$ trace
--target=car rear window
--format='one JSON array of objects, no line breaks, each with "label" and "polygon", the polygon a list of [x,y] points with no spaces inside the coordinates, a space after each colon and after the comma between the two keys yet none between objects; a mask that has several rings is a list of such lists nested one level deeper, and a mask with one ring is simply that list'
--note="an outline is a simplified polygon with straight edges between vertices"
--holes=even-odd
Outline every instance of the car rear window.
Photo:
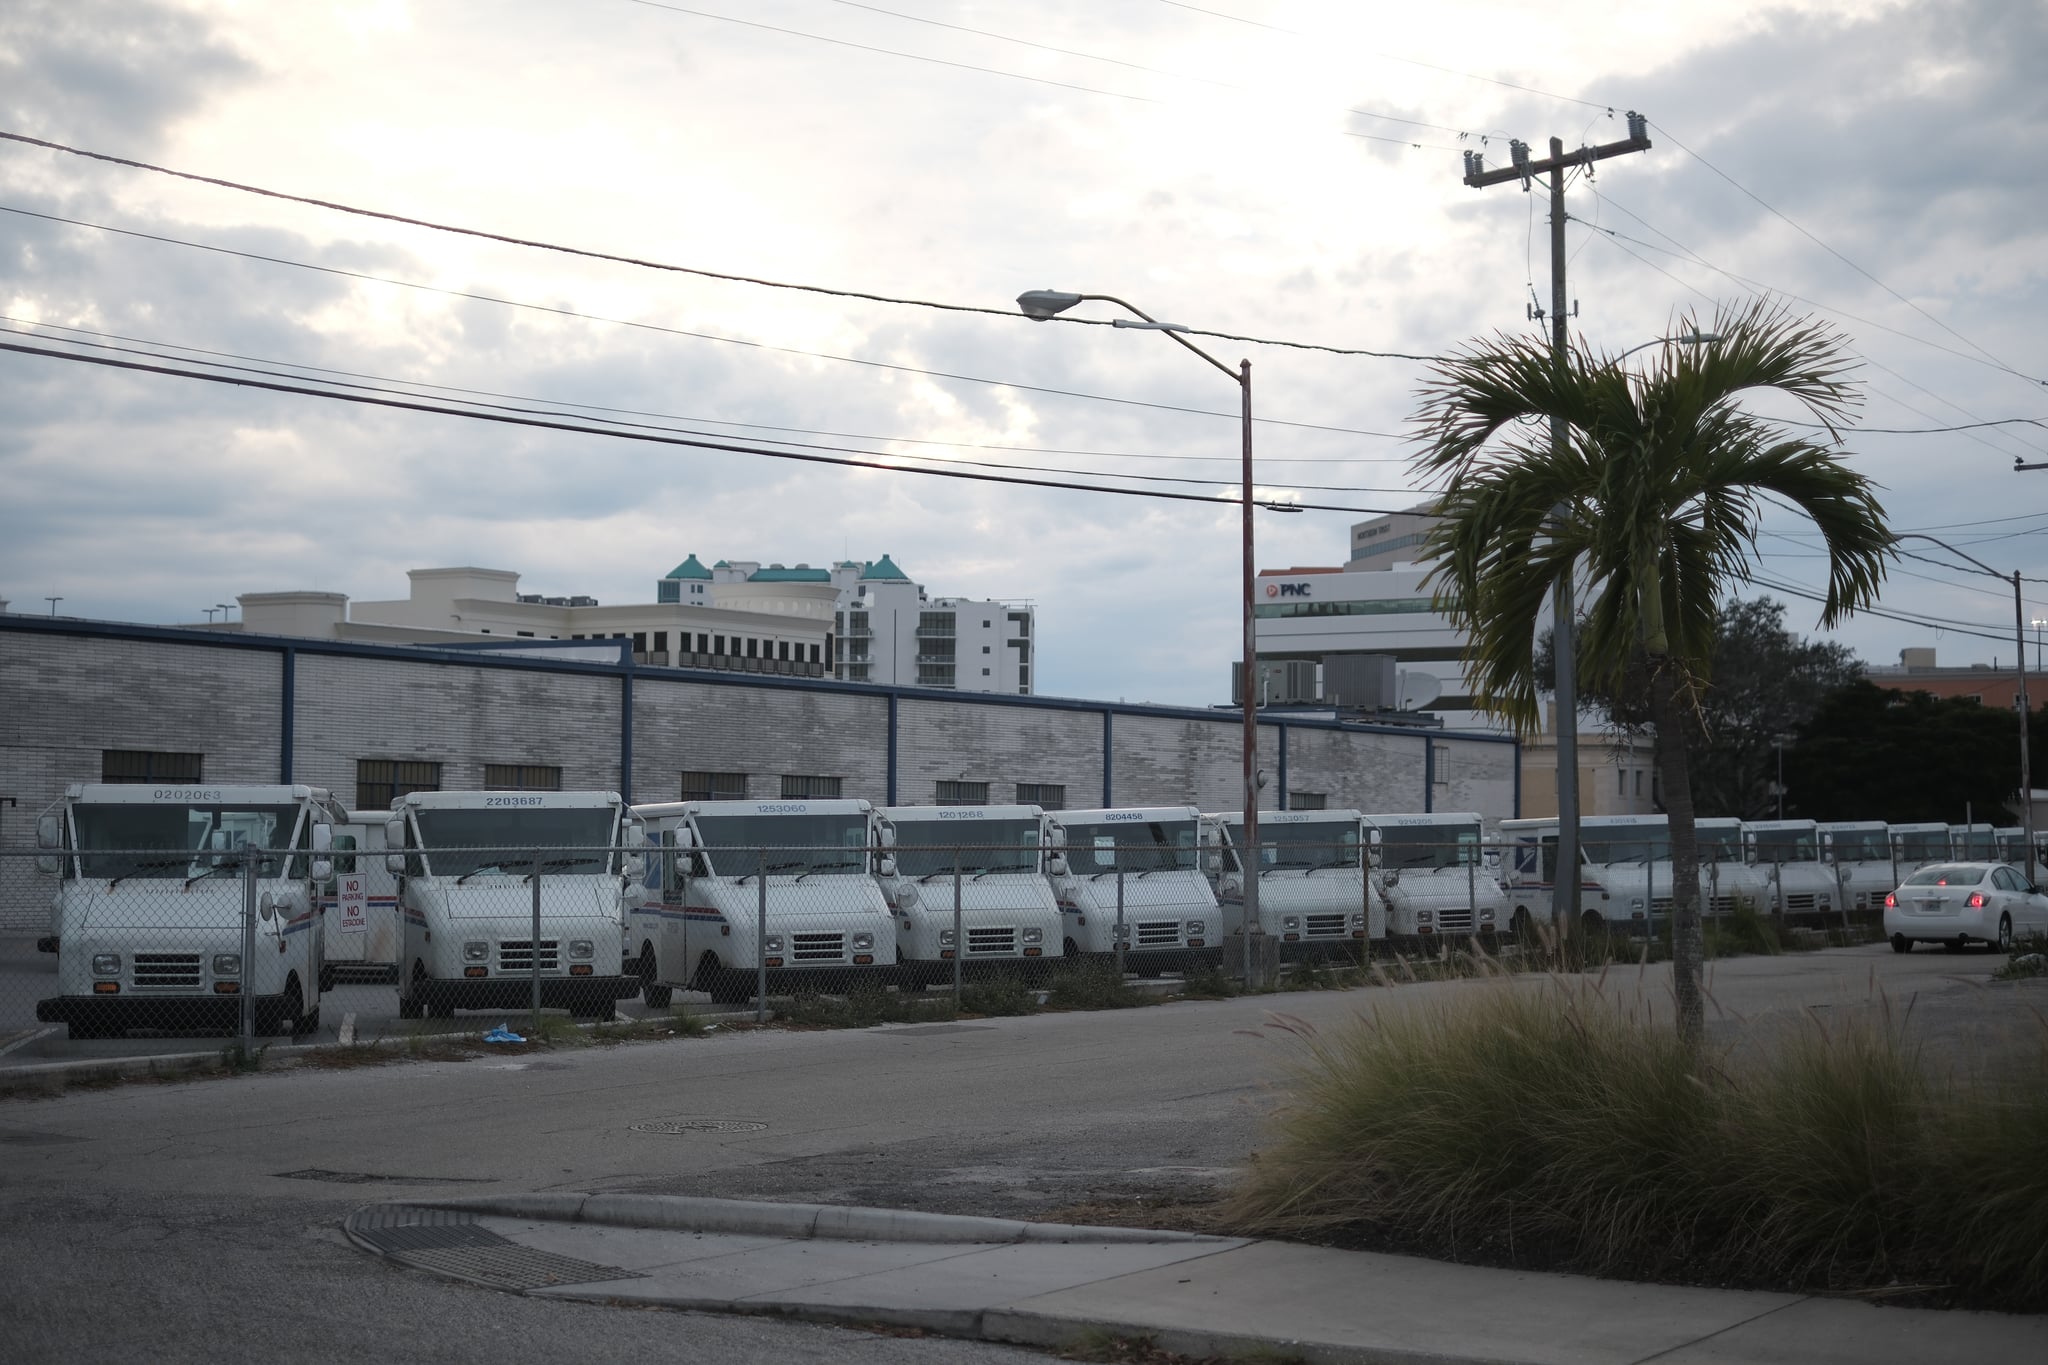
[{"label": "car rear window", "polygon": [[1977,884],[1983,880],[1985,869],[1981,866],[1926,867],[1913,873],[1906,880],[1905,885],[1961,886]]}]

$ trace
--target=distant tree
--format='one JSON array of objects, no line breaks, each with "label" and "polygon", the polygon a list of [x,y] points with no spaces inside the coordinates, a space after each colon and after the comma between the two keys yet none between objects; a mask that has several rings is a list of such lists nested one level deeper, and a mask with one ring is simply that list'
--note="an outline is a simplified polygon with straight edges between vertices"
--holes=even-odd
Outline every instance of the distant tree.
[{"label": "distant tree", "polygon": [[[1839,644],[1807,641],[1783,628],[1784,605],[1768,598],[1726,601],[1721,608],[1705,676],[1688,711],[1694,802],[1703,814],[1756,819],[1775,814],[1776,739],[1790,738],[1815,714],[1825,697],[1860,678],[1860,666],[1852,650]],[[1617,679],[1601,675],[1581,661],[1582,699],[1604,709],[1619,728],[1639,733],[1650,729],[1647,672],[1640,661]],[[1537,672],[1545,680],[1554,679],[1553,638],[1546,630],[1537,650]]]},{"label": "distant tree", "polygon": [[[1898,694],[1860,680],[1829,695],[1784,752],[1787,815],[1818,819],[1881,819],[1891,823],[1918,821],[1963,822],[1967,813],[1980,822],[2010,823],[2018,817],[2008,806],[2017,791],[2019,777],[2018,718],[2012,711],[1959,698],[1936,698],[1924,692]],[[2043,771],[2037,748],[2035,772]],[[2038,712],[2036,724],[2048,723]]]}]

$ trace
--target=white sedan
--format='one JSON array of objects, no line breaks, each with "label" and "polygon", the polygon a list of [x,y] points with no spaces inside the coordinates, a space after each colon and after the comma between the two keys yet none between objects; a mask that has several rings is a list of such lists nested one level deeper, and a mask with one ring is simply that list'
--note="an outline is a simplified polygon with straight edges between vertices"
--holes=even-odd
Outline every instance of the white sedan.
[{"label": "white sedan", "polygon": [[1958,951],[1971,942],[1982,942],[1999,951],[2009,951],[2016,937],[2048,935],[2048,899],[2013,866],[2002,863],[1936,863],[1917,870],[1884,899],[1884,930],[1895,952],[1906,953],[1918,942],[1940,943],[1949,951]]}]

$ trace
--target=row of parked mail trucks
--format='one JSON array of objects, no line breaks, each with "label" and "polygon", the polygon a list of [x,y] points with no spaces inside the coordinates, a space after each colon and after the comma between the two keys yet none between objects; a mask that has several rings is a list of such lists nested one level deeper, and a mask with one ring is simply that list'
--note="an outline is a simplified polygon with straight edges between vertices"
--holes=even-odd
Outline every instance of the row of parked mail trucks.
[{"label": "row of parked mail trucks", "polygon": [[[38,819],[42,868],[58,877],[49,947],[59,954],[57,993],[38,1003],[38,1017],[86,1036],[134,1028],[230,1028],[250,998],[262,1032],[307,1032],[319,1025],[320,996],[344,975],[394,980],[401,1018],[539,1005],[604,1018],[632,994],[659,1008],[680,988],[736,1003],[762,990],[847,990],[863,979],[916,991],[956,974],[1037,973],[1056,960],[1121,958],[1127,969],[1152,974],[1214,959],[1243,922],[1247,877],[1257,880],[1258,928],[1287,956],[1362,952],[1370,946],[1527,931],[1554,916],[1556,821],[1508,820],[1490,845],[1477,813],[1260,812],[1256,858],[1246,857],[1243,815],[1174,806],[1048,812],[1035,807],[874,807],[860,800],[627,804],[611,792],[414,792],[378,812],[348,811],[311,786],[77,785]],[[1810,822],[1701,821],[1702,893],[1709,910],[1770,897],[1789,914],[1877,903],[1905,870],[1951,853],[1949,827],[1813,827]],[[1670,850],[1659,816],[1582,822],[1582,899],[1589,917],[1648,926],[1670,902]]]}]

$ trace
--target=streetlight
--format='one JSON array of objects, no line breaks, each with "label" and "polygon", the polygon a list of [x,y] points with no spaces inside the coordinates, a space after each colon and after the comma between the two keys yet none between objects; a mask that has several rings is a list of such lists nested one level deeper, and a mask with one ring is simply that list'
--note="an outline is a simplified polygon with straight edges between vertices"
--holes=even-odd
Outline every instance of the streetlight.
[{"label": "streetlight", "polygon": [[228,619],[228,614],[233,608],[231,604],[223,603],[215,604],[217,609],[222,613],[221,619],[224,624]]},{"label": "streetlight", "polygon": [[[2009,577],[2014,592],[2015,610],[2017,705],[2019,716],[2021,806],[2027,862],[2025,872],[2030,882],[2034,875],[2034,821],[2029,738],[2029,704],[2024,656],[2024,632],[2026,619],[2023,606],[2021,574],[2016,569]],[[1895,533],[1894,540],[1923,540],[1940,546],[1990,576],[2005,582],[2009,576],[1991,568],[1981,561],[1940,539],[1923,533]],[[2034,623],[2037,633],[2043,622],[2036,619]]]},{"label": "streetlight", "polygon": [[202,608],[208,618],[208,625],[213,624],[216,614],[221,610],[218,606]]},{"label": "streetlight", "polygon": [[2037,647],[2036,672],[2043,672],[2042,639],[2042,630],[2044,626],[2048,626],[2048,618],[2032,618],[2031,624],[2036,633]]},{"label": "streetlight", "polygon": [[1125,300],[1110,295],[1034,290],[1018,295],[1017,304],[1030,317],[1044,321],[1084,301],[1101,301],[1119,306],[1143,321],[1112,320],[1112,326],[1157,330],[1236,382],[1241,394],[1242,630],[1242,671],[1241,680],[1244,841],[1243,967],[1247,984],[1253,977],[1251,937],[1258,926],[1258,825],[1256,685],[1253,463],[1251,362],[1246,358],[1235,371],[1180,334],[1186,328],[1158,321]]},{"label": "streetlight", "polygon": [[50,603],[50,614],[53,618],[56,614],[56,605],[64,599],[60,596],[47,596],[43,599]]}]

